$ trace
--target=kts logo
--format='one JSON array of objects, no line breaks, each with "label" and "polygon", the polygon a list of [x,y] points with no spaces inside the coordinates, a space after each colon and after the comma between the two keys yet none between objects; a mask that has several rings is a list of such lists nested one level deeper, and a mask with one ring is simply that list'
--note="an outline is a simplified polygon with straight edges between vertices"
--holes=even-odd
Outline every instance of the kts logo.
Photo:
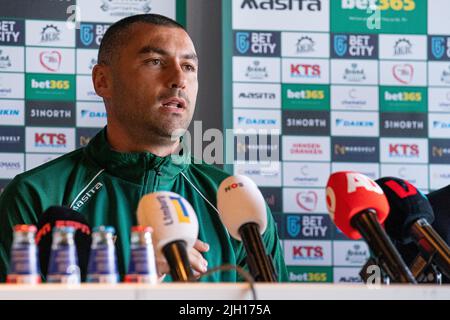
[{"label": "kts logo", "polygon": [[291,78],[297,78],[316,79],[321,78],[321,67],[320,65],[300,64],[291,64],[290,69],[290,74]]},{"label": "kts logo", "polygon": [[420,145],[414,144],[389,144],[389,154],[391,158],[418,158],[420,153],[419,146]]},{"label": "kts logo", "polygon": [[446,36],[430,36],[429,39],[429,59],[432,60],[443,60],[450,61],[450,37]]},{"label": "kts logo", "polygon": [[338,34],[332,36],[333,57],[338,58],[351,58],[372,59],[376,59],[378,56],[378,37],[375,35],[354,35]]},{"label": "kts logo", "polygon": [[322,261],[324,258],[323,246],[315,246],[311,245],[309,246],[294,246],[292,249],[292,255],[294,260],[307,261]]},{"label": "kts logo", "polygon": [[305,10],[312,11],[322,11],[322,5],[321,0],[268,0],[242,0],[241,9],[268,10],[278,10],[301,11]]},{"label": "kts logo", "polygon": [[35,139],[34,143],[36,147],[41,147],[62,148],[66,148],[67,144],[67,142],[66,135],[61,133],[60,134],[52,133],[35,133]]},{"label": "kts logo", "polygon": [[46,128],[30,127],[26,127],[26,152],[51,153],[63,153],[74,150],[74,133],[75,129],[71,128]]},{"label": "kts logo", "polygon": [[41,43],[50,45],[55,42],[59,42],[60,40],[60,35],[61,31],[59,30],[57,26],[50,24],[42,28],[40,40]]},{"label": "kts logo", "polygon": [[331,243],[330,241],[326,241],[314,240],[309,241],[305,240],[301,241],[285,240],[284,244],[285,246],[285,259],[287,265],[301,265],[324,266],[332,264]]},{"label": "kts logo", "polygon": [[85,23],[81,23],[79,32],[77,34],[77,47],[92,48],[99,48],[102,39],[104,34],[110,25],[111,24],[103,24]]},{"label": "kts logo", "polygon": [[20,45],[18,46],[24,45],[24,35],[25,25],[24,21],[6,20],[0,20],[0,45]]},{"label": "kts logo", "polygon": [[280,32],[246,31],[235,31],[235,55],[254,56],[280,56]]}]

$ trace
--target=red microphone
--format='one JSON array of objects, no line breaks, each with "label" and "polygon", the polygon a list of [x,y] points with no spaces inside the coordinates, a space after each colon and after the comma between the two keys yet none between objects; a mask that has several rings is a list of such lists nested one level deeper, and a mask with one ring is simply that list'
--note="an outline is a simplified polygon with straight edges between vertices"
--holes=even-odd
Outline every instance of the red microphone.
[{"label": "red microphone", "polygon": [[333,173],[328,180],[326,192],[326,201],[328,210],[332,219],[338,228],[347,236],[352,239],[359,239],[363,237],[371,250],[377,265],[389,276],[392,282],[409,283],[417,283],[411,272],[384,230],[381,225],[386,219],[389,213],[389,205],[386,197],[383,191],[379,185],[368,177],[360,173],[347,171]]}]

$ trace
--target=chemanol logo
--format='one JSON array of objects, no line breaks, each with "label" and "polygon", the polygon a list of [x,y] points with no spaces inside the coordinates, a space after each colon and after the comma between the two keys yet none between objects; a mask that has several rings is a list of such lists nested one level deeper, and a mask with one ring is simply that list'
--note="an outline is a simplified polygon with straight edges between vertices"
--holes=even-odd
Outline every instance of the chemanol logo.
[{"label": "chemanol logo", "polygon": [[233,107],[238,108],[256,108],[260,109],[262,108],[277,109],[281,108],[281,84],[265,84],[243,83],[233,83]]},{"label": "chemanol logo", "polygon": [[77,58],[76,56],[77,64],[77,73],[80,74],[84,74],[91,75],[94,67],[97,63],[97,55],[98,51],[97,50],[89,49],[77,49]]},{"label": "chemanol logo", "polygon": [[337,162],[333,162],[332,165],[332,173],[342,171],[355,171],[365,175],[373,180],[379,179],[380,175],[379,171],[380,165],[377,163],[363,163]]},{"label": "chemanol logo", "polygon": [[275,57],[280,56],[280,32],[258,31],[250,31],[240,30],[238,31],[234,31],[234,40],[235,44],[234,49],[234,55],[253,56],[262,56]]},{"label": "chemanol logo", "polygon": [[328,178],[330,174],[330,163],[302,162],[283,162],[283,179],[285,187],[307,187],[322,188],[326,186]]},{"label": "chemanol logo", "polygon": [[330,54],[329,45],[330,37],[328,33],[303,33],[285,32],[281,32],[281,55],[284,57],[328,58],[329,58]]},{"label": "chemanol logo", "polygon": [[330,91],[329,86],[321,85],[306,85],[286,84],[282,84],[282,108],[289,110],[317,110],[330,111]]},{"label": "chemanol logo", "polygon": [[275,83],[280,82],[280,58],[269,58],[263,57],[259,58],[247,57],[233,57],[233,81],[240,82],[258,82]]},{"label": "chemanol logo", "polygon": [[370,138],[348,137],[332,137],[332,162],[379,162],[379,143],[378,138]]},{"label": "chemanol logo", "polygon": [[379,53],[380,59],[387,60],[427,60],[427,37],[424,35],[394,35],[381,34],[379,37]]},{"label": "chemanol logo", "polygon": [[234,126],[234,130],[236,134],[245,134],[247,130],[251,129],[256,130],[266,130],[266,133],[279,134],[281,130],[281,111],[271,110],[261,110],[256,113],[252,110],[246,109],[234,109],[233,112]]},{"label": "chemanol logo", "polygon": [[312,215],[306,214],[284,214],[285,220],[284,226],[285,228],[284,235],[285,233],[285,239],[299,239],[303,240],[304,239],[331,240],[332,236],[332,223],[329,214],[316,214]]},{"label": "chemanol logo", "polygon": [[77,127],[86,127],[101,128],[106,125],[107,116],[104,104],[103,103],[87,102],[78,102],[76,107],[77,113]]},{"label": "chemanol logo", "polygon": [[329,62],[323,59],[297,59],[284,58],[282,61],[282,82],[287,83],[295,83],[318,84],[328,84],[330,75]]},{"label": "chemanol logo", "polygon": [[333,241],[333,253],[334,258],[333,265],[338,266],[363,266],[367,260],[370,256],[370,252],[367,244],[363,241]]},{"label": "chemanol logo", "polygon": [[111,25],[109,24],[93,23],[80,23],[80,29],[76,31],[77,37],[76,39],[78,48],[83,48],[98,49],[104,34],[109,27]]},{"label": "chemanol logo", "polygon": [[426,113],[427,111],[428,92],[426,87],[394,87],[380,86],[379,90],[380,110],[382,112],[407,112],[411,113],[415,112]]},{"label": "chemanol logo", "polygon": [[74,150],[75,144],[75,128],[64,128],[26,127],[26,152],[49,153],[64,153],[69,152]]},{"label": "chemanol logo", "polygon": [[355,86],[333,85],[331,88],[331,101],[334,101],[331,105],[331,110],[359,111],[378,111],[378,97],[379,93],[378,90],[378,86]]},{"label": "chemanol logo", "polygon": [[380,154],[381,162],[388,163],[428,163],[428,140],[426,139],[387,138],[380,138]]},{"label": "chemanol logo", "polygon": [[428,122],[427,115],[423,113],[406,113],[391,112],[387,113],[380,113],[380,121],[381,125],[380,130],[380,135],[387,137],[424,137],[424,138],[428,136]]},{"label": "chemanol logo", "polygon": [[63,155],[61,154],[35,154],[27,153],[25,157],[26,159],[26,170],[30,170],[35,168],[59,157]]},{"label": "chemanol logo", "polygon": [[254,164],[248,164],[236,162],[234,165],[234,174],[245,175],[252,179],[258,186],[263,187],[281,187],[282,183],[281,182],[281,163],[279,162],[262,163]]},{"label": "chemanol logo", "polygon": [[410,61],[406,62],[398,61],[380,61],[380,84],[387,86],[421,86],[425,87],[427,84],[427,62],[416,62]]},{"label": "chemanol logo", "polygon": [[321,188],[283,188],[283,212],[288,213],[305,213],[312,214],[323,213],[327,213],[326,202],[324,201],[325,197],[325,189]]},{"label": "chemanol logo", "polygon": [[23,99],[25,95],[24,92],[24,85],[23,87],[24,79],[24,73],[0,73],[0,98],[5,99]]},{"label": "chemanol logo", "polygon": [[429,93],[428,98],[428,106],[429,112],[450,112],[450,88],[435,88],[429,87],[431,88],[428,88]]},{"label": "chemanol logo", "polygon": [[[422,18],[427,16],[427,2],[420,0],[335,0],[330,2],[331,4],[330,12],[333,12],[331,20],[331,30],[336,33],[348,32],[360,33],[363,29],[365,33],[402,34],[427,34],[427,19]],[[378,28],[377,18],[380,18],[379,24],[380,28]],[[378,10],[379,14],[375,14]]]},{"label": "chemanol logo", "polygon": [[16,20],[0,19],[0,45],[8,45],[23,46],[25,41],[25,20]]},{"label": "chemanol logo", "polygon": [[232,28],[236,30],[259,30],[264,29],[280,31],[289,30],[312,30],[324,32],[329,32],[329,1],[317,0],[277,0],[273,1],[261,0],[232,0]]},{"label": "chemanol logo", "polygon": [[429,60],[436,61],[450,61],[450,36],[434,35],[428,37],[428,56]]},{"label": "chemanol logo", "polygon": [[428,65],[428,82],[429,86],[431,86],[450,87],[450,62],[429,62]]},{"label": "chemanol logo", "polygon": [[18,174],[24,172],[24,153],[0,153],[0,179],[12,179]]},{"label": "chemanol logo", "polygon": [[284,248],[285,260],[287,265],[319,266],[332,266],[332,254],[331,241],[321,241],[313,240],[309,241],[305,240],[301,241],[295,240],[284,240]]},{"label": "chemanol logo", "polygon": [[450,163],[450,141],[447,139],[429,139],[429,159],[430,163],[442,164],[446,164]]},{"label": "chemanol logo", "polygon": [[101,129],[95,128],[77,128],[76,131],[76,148],[78,148],[85,147],[90,141]]},{"label": "chemanol logo", "polygon": [[430,188],[431,190],[435,190],[440,189],[449,185],[450,183],[450,165],[441,165],[433,164],[429,166],[430,168]]},{"label": "chemanol logo", "polygon": [[26,99],[31,100],[53,100],[70,101],[75,100],[75,75],[49,74],[26,74]]},{"label": "chemanol logo", "polygon": [[26,52],[26,72],[31,73],[47,73],[70,74],[75,73],[75,49],[44,48],[34,47],[27,47]]},{"label": "chemanol logo", "polygon": [[0,72],[24,72],[24,47],[8,46],[0,46]]},{"label": "chemanol logo", "polygon": [[81,17],[82,21],[93,21],[108,22],[112,23],[125,17],[138,14],[157,13],[168,17],[174,19],[176,18],[176,0],[170,0],[163,1],[147,0],[98,0],[94,2],[91,0],[77,0],[77,5],[83,13]]},{"label": "chemanol logo", "polygon": [[372,60],[349,60],[331,59],[331,68],[333,71],[331,81],[333,84],[362,85],[378,85],[378,61]]},{"label": "chemanol logo", "polygon": [[361,268],[338,267],[335,267],[333,271],[334,273],[334,283],[343,283],[348,284],[346,283],[354,284],[358,283],[363,284],[363,282],[359,274]]},{"label": "chemanol logo", "polygon": [[330,129],[329,112],[325,111],[302,111],[286,110],[282,112],[282,129],[284,135],[302,135],[325,136],[330,134]]},{"label": "chemanol logo", "polygon": [[312,283],[331,283],[333,278],[333,269],[330,267],[307,267],[291,266],[287,266],[288,276],[289,282]]},{"label": "chemanol logo", "polygon": [[77,100],[88,101],[94,101],[101,102],[102,98],[97,95],[94,88],[91,76],[80,75],[76,75],[76,94]]},{"label": "chemanol logo", "polygon": [[332,34],[331,39],[332,54],[332,58],[351,59],[378,59],[378,35],[360,34]]},{"label": "chemanol logo", "polygon": [[429,128],[429,137],[432,138],[448,138],[450,133],[450,115],[448,114],[430,113],[428,114]]},{"label": "chemanol logo", "polygon": [[60,47],[75,47],[75,24],[71,30],[66,21],[33,20],[26,20],[26,45],[29,46]]},{"label": "chemanol logo", "polygon": [[276,212],[283,212],[283,200],[281,188],[277,188],[263,187],[265,188],[260,188],[260,190],[267,204],[273,213]]},{"label": "chemanol logo", "polygon": [[317,137],[295,136],[282,136],[283,148],[282,146],[283,154],[283,161],[330,161],[331,158],[330,153],[330,137]]},{"label": "chemanol logo", "polygon": [[345,112],[331,111],[331,132],[333,136],[353,136],[355,135],[365,137],[375,137],[379,135],[379,114],[375,112]]},{"label": "chemanol logo", "polygon": [[408,181],[415,186],[420,189],[428,189],[428,165],[424,164],[424,165],[398,164],[381,164],[380,171],[381,169],[381,176],[393,176]]},{"label": "chemanol logo", "polygon": [[24,100],[5,100],[1,99],[0,102],[0,125],[24,125],[25,112],[24,111]]}]

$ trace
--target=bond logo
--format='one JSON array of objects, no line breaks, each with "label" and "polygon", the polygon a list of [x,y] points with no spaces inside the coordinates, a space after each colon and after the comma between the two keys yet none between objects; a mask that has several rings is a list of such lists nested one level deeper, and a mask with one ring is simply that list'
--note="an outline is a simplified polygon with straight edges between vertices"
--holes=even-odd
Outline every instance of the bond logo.
[{"label": "bond logo", "polygon": [[9,55],[3,55],[3,51],[1,49],[0,51],[0,69],[4,69],[8,68],[12,66],[11,61]]},{"label": "bond logo", "polygon": [[349,82],[361,82],[367,79],[364,68],[358,68],[358,64],[357,63],[353,63],[350,68],[345,68],[344,72],[343,79]]},{"label": "bond logo", "polygon": [[253,80],[261,80],[267,78],[269,75],[267,69],[267,67],[263,66],[260,65],[260,61],[257,60],[253,62],[253,65],[248,66],[246,72],[245,76]]}]

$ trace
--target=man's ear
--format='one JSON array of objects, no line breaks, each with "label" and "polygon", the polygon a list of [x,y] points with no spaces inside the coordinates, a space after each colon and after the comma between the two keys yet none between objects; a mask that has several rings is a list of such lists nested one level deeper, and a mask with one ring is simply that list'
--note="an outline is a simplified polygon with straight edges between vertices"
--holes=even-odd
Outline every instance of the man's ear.
[{"label": "man's ear", "polygon": [[111,97],[112,89],[112,79],[109,67],[105,65],[98,64],[94,66],[92,74],[92,79],[95,91],[101,98],[107,99]]}]

